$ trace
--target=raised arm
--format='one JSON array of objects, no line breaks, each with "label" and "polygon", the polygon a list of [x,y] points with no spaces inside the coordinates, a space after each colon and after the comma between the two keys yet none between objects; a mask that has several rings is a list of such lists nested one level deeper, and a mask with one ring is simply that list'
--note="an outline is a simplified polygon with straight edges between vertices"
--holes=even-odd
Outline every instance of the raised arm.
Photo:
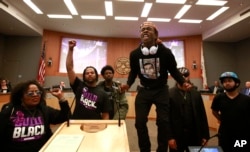
[{"label": "raised arm", "polygon": [[74,70],[73,55],[74,48],[76,45],[76,41],[72,40],[71,40],[67,43],[69,44],[68,48],[68,52],[66,60],[66,66],[68,77],[70,84],[73,84],[76,78],[76,75]]}]

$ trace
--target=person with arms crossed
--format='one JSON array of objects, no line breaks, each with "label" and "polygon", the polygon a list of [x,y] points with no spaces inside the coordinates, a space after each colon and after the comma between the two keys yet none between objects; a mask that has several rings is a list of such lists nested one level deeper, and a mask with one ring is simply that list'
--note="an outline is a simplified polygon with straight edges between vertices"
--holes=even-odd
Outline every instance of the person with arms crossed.
[{"label": "person with arms crossed", "polygon": [[[202,97],[199,91],[194,88],[187,90],[177,83],[176,85],[169,90],[170,102],[170,124],[171,128],[170,135],[170,140],[168,141],[170,152],[180,152],[189,151],[187,146],[201,146],[206,143],[209,138],[209,130],[206,113]],[[189,69],[183,67],[178,69],[183,75],[186,81],[186,82],[190,82],[189,76],[190,74]]]},{"label": "person with arms crossed", "polygon": [[[157,113],[156,123],[158,127],[158,132],[157,139],[158,143],[157,152],[166,152],[168,147],[169,121],[169,100],[167,80],[169,71],[175,80],[182,86],[187,89],[191,88],[191,85],[185,81],[181,74],[178,70],[176,61],[170,49],[166,48],[161,42],[158,38],[158,31],[155,25],[151,22],[143,22],[140,27],[140,32],[141,44],[134,50],[130,54],[130,66],[131,70],[128,77],[127,84],[122,85],[122,90],[128,90],[132,85],[137,77],[138,76],[140,80],[140,88],[137,94],[135,101],[135,126],[137,130],[138,139],[140,150],[142,152],[151,152],[151,145],[148,133],[147,123],[148,119],[148,115],[151,108],[152,104],[156,104],[156,115]],[[155,77],[148,77],[143,65],[146,63],[152,63],[154,67],[155,71]]]},{"label": "person with arms crossed", "polygon": [[[221,146],[224,152],[250,152],[250,118],[249,120],[250,114],[250,97],[239,93],[238,88],[240,85],[240,80],[235,72],[223,72],[219,78],[224,89],[226,93],[217,94],[214,98],[211,107],[213,115],[214,115],[220,123],[218,132],[219,136],[219,146]],[[248,143],[244,145],[238,144],[245,140]]]},{"label": "person with arms crossed", "polygon": [[68,120],[68,113],[70,109],[68,103],[65,99],[61,90],[59,89],[55,89],[51,90],[51,94],[58,99],[61,110],[55,109],[46,105],[46,92],[40,84],[35,80],[31,80],[29,81],[23,82],[16,85],[13,89],[11,93],[10,102],[3,107],[0,113],[0,135],[1,151],[6,152],[37,152],[47,141],[51,137],[52,133],[50,126],[50,124],[58,124]]},{"label": "person with arms crossed", "polygon": [[128,110],[128,103],[125,94],[125,92],[122,92],[120,86],[121,85],[120,82],[117,82],[113,81],[114,74],[114,70],[112,66],[108,65],[107,65],[103,67],[101,71],[101,75],[103,76],[104,80],[99,82],[98,85],[99,86],[106,92],[109,97],[109,100],[112,105],[112,109],[109,114],[110,118],[110,119],[114,119],[116,120],[121,119],[125,120]]},{"label": "person with arms crossed", "polygon": [[98,77],[98,73],[96,69],[92,66],[88,66],[84,69],[83,74],[83,81],[78,78],[74,70],[73,55],[74,47],[76,46],[76,42],[75,40],[71,40],[70,42],[69,40],[69,47],[67,56],[66,61],[66,66],[68,77],[70,84],[71,87],[75,95],[76,102],[74,111],[73,112],[71,120],[72,119],[109,119],[109,112],[111,109],[111,105],[109,102],[107,94],[99,87],[97,87]]}]

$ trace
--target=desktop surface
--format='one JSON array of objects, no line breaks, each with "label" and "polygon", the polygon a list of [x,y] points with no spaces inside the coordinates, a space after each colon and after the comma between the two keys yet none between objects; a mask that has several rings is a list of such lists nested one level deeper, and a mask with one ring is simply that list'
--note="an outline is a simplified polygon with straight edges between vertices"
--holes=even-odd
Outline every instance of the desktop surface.
[{"label": "desktop surface", "polygon": [[46,144],[42,148],[39,152],[52,152],[56,151],[67,152],[75,152],[79,151],[94,152],[129,152],[129,146],[127,134],[125,121],[121,120],[120,127],[117,120],[70,120],[68,127],[67,123],[63,123],[56,131]]}]

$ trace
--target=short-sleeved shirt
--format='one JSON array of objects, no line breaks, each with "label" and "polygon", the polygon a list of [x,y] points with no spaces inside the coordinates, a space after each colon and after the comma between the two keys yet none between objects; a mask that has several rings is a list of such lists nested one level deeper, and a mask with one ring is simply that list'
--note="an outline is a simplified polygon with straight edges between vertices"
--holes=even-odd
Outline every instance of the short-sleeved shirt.
[{"label": "short-sleeved shirt", "polygon": [[73,85],[71,85],[71,87],[75,95],[76,102],[74,111],[72,117],[72,119],[102,119],[101,114],[107,112],[107,113],[111,110],[111,106],[109,102],[107,94],[99,87],[90,87],[88,86],[78,78],[77,77]]},{"label": "short-sleeved shirt", "polygon": [[250,115],[250,97],[240,94],[236,97],[232,99],[231,99],[224,93],[220,94],[219,94],[214,98],[211,106],[212,110],[219,111],[221,114],[221,118],[220,131],[223,135],[223,133],[232,135],[235,134],[235,136],[241,136],[250,135],[250,129],[249,131],[250,125],[250,119],[249,121]]}]

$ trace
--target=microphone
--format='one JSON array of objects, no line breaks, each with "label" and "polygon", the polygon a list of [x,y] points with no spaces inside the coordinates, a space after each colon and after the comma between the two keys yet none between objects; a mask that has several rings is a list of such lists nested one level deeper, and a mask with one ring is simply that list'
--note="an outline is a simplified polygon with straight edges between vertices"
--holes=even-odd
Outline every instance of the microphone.
[{"label": "microphone", "polygon": [[216,134],[208,138],[205,143],[204,142],[198,151],[198,152],[202,152],[201,151],[205,146],[208,142],[209,140],[215,137],[218,137],[219,135],[219,133]]}]

